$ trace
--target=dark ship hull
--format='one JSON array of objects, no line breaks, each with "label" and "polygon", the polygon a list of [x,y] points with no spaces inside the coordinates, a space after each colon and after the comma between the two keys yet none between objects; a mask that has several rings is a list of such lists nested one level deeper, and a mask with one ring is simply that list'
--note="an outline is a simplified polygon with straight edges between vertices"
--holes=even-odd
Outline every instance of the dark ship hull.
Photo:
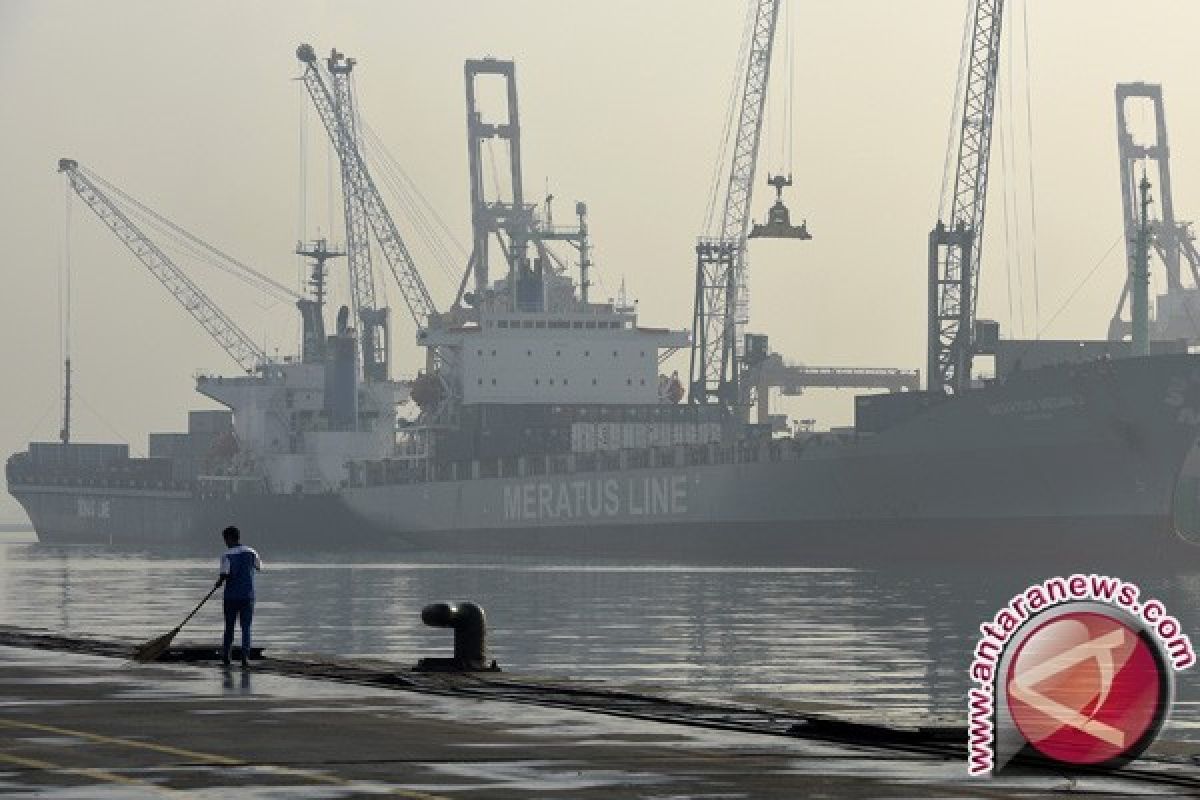
[{"label": "dark ship hull", "polygon": [[1004,382],[945,400],[918,393],[873,397],[860,407],[858,432],[739,444],[686,446],[620,454],[601,469],[589,458],[525,459],[516,474],[476,466],[473,479],[359,484],[329,494],[198,496],[186,490],[45,484],[9,464],[9,485],[45,543],[102,543],[141,546],[209,547],[221,525],[237,523],[265,548],[345,552],[349,549],[641,557],[763,563],[861,563],[950,559],[1063,563],[1119,569],[1132,563],[1200,564],[1200,549],[1187,541],[1197,525],[1200,460],[1195,457],[1200,418],[1200,356],[1169,355],[1052,366],[1013,374]]}]

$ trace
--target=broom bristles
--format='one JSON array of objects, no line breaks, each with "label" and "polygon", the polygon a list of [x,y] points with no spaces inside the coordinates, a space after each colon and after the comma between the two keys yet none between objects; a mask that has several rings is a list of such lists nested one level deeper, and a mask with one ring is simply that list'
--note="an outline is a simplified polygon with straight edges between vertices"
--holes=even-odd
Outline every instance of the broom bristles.
[{"label": "broom bristles", "polygon": [[133,660],[141,662],[148,662],[155,661],[165,653],[170,646],[174,638],[178,634],[180,629],[176,628],[169,632],[146,642],[136,647],[133,656]]}]

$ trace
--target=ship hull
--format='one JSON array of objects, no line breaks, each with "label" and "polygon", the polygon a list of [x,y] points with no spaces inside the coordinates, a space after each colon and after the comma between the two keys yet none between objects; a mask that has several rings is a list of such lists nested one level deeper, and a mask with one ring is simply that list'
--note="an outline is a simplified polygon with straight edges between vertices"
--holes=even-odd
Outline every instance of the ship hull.
[{"label": "ship hull", "polygon": [[[1200,564],[1200,551],[1179,534],[1178,509],[1195,506],[1200,464],[1195,445],[1200,413],[1200,356],[1172,355],[1040,369],[923,410],[872,436],[775,443],[732,463],[688,463],[681,449],[670,466],[354,487],[335,494],[192,498],[185,494],[108,494],[101,488],[9,486],[28,511],[43,542],[208,545],[223,525],[237,523],[266,548],[345,552],[348,548],[467,553],[634,557],[755,563],[824,564],[936,560],[1062,562],[1085,567]],[[107,508],[108,518],[71,519],[72,501],[77,509]]]},{"label": "ship hull", "polygon": [[[25,503],[41,542],[50,545],[98,545],[177,552],[209,552],[220,543],[219,531],[227,524],[238,524],[258,546],[279,553],[434,553],[485,557],[540,556],[575,558],[647,559],[696,563],[827,566],[933,562],[996,564],[1042,563],[1066,565],[1074,569],[1117,569],[1136,565],[1173,567],[1200,566],[1200,548],[1180,535],[1171,515],[1093,515],[995,518],[743,520],[697,522],[659,521],[513,527],[488,526],[419,530],[397,530],[371,523],[338,499],[316,505],[289,498],[241,509],[237,503],[202,503],[150,497],[138,498],[136,519],[125,519],[119,512],[108,525],[57,526],[42,514],[42,498]],[[188,523],[173,536],[164,536],[162,526],[144,524],[147,509],[160,505]]]}]

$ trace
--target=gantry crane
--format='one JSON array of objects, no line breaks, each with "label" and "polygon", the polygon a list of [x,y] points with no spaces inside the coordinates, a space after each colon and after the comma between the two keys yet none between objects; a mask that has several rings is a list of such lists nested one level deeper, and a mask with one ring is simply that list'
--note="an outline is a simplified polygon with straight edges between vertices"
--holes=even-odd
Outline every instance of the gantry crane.
[{"label": "gantry crane", "polygon": [[[689,401],[693,403],[714,403],[733,408],[739,401],[738,348],[746,316],[746,243],[750,219],[749,212],[761,136],[776,27],[782,0],[756,0],[748,34],[747,61],[736,125],[732,130],[732,158],[723,197],[717,202],[720,213],[715,230],[698,240],[695,294],[691,352]],[[768,224],[757,236],[785,238],[810,238],[799,229],[775,232]],[[790,184],[790,178],[778,180],[777,191]],[[778,211],[771,218],[777,222]]]},{"label": "gantry crane", "polygon": [[[1198,306],[1197,293],[1200,288],[1200,254],[1197,250],[1191,223],[1176,219],[1172,189],[1172,179],[1163,90],[1159,84],[1130,83],[1117,85],[1115,91],[1123,214],[1126,245],[1127,278],[1109,328],[1109,339],[1121,340],[1132,324],[1121,318],[1129,297],[1132,268],[1136,263],[1138,237],[1141,224],[1138,198],[1140,189],[1136,166],[1141,161],[1152,170],[1157,183],[1159,212],[1158,218],[1150,222],[1152,248],[1161,260],[1166,281],[1166,298],[1160,302],[1157,311],[1155,338],[1200,340],[1200,330],[1194,317]],[[1131,100],[1147,100],[1153,105],[1154,138],[1148,144],[1137,141],[1129,124],[1128,107]],[[1184,261],[1188,266],[1194,289],[1185,288],[1182,271]]]},{"label": "gantry crane", "polygon": [[[268,361],[265,352],[212,301],[130,218],[114,198],[101,189],[101,185],[131,202],[131,198],[96,174],[83,168],[76,160],[64,158],[58,161],[58,171],[65,174],[73,190],[98,217],[171,293],[188,312],[244,371],[251,374]],[[204,242],[163,220],[195,245],[221,256],[253,279],[255,285],[277,296],[302,303],[309,301],[281,284],[235,261]]]},{"label": "gantry crane", "polygon": [[[343,206],[346,236],[346,255],[351,287],[351,305],[355,318],[359,320],[364,380],[387,380],[389,372],[388,308],[378,308],[370,244],[370,223],[362,196],[355,189],[346,160],[340,159],[341,163]],[[356,100],[351,75],[356,62],[333,49],[326,63],[331,79],[334,110],[337,116],[339,136],[345,137],[337,149],[362,153]]]},{"label": "gantry crane", "polygon": [[[511,311],[539,313],[549,310],[554,294],[547,270],[559,261],[546,244],[564,240],[580,251],[580,300],[586,304],[589,298],[588,270],[591,265],[585,203],[576,203],[577,225],[554,226],[549,196],[543,218],[538,220],[535,204],[526,202],[522,165],[521,129],[515,64],[512,60],[468,59],[464,64],[468,156],[473,244],[459,296],[471,306],[482,307],[489,296],[495,297],[490,288],[491,241],[494,237],[504,260],[508,289],[506,301]],[[479,87],[483,79],[502,79],[506,101],[502,118],[489,116],[478,101]],[[493,173],[504,168],[507,192],[498,185],[492,198],[485,190],[485,147],[490,154],[493,139],[507,144],[496,159],[508,162],[503,166],[493,163]],[[469,294],[463,291],[472,277],[475,289]]]},{"label": "gantry crane", "polygon": [[956,101],[957,141],[953,175],[948,174],[937,223],[929,236],[928,291],[929,295],[927,381],[930,392],[959,393],[970,386],[974,341],[975,312],[977,303],[991,144],[1000,52],[1004,0],[972,0],[960,73],[963,94]]},{"label": "gantry crane", "polygon": [[362,151],[338,110],[339,103],[323,77],[315,52],[311,46],[303,44],[296,51],[297,58],[306,65],[302,79],[318,112],[338,156],[343,172],[343,177],[361,205],[360,213],[367,221],[398,286],[407,307],[419,331],[425,330],[437,313],[436,307],[408,249],[367,168]]},{"label": "gantry crane", "polygon": [[[533,294],[529,310],[541,310],[539,303],[543,297],[538,284],[531,293],[521,290],[533,284],[527,252],[533,225],[533,207],[525,202],[521,161],[521,133],[514,62],[489,59],[468,59],[464,64],[467,122],[468,156],[471,196],[473,245],[468,266],[474,278],[474,299],[479,304],[489,287],[489,243],[492,236],[496,236],[507,263],[513,306],[518,307],[524,294]],[[489,203],[484,186],[484,148],[494,138],[508,144],[503,150],[507,155],[509,200],[497,196]],[[482,75],[502,78],[505,84],[506,112],[503,121],[487,121],[477,102],[477,85]],[[507,233],[508,242],[499,237]]]}]

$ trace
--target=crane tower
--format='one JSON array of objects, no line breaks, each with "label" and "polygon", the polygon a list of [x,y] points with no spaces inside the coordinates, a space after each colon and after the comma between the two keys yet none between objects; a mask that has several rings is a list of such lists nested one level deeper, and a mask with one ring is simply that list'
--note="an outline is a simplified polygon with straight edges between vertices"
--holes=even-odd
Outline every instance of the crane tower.
[{"label": "crane tower", "polygon": [[[1137,241],[1141,227],[1139,200],[1139,162],[1155,176],[1160,211],[1156,219],[1149,220],[1151,248],[1161,262],[1166,281],[1166,294],[1158,298],[1155,325],[1150,338],[1200,340],[1200,330],[1195,319],[1200,310],[1200,258],[1190,223],[1176,219],[1172,190],[1172,180],[1163,91],[1161,84],[1126,83],[1116,85],[1115,93],[1123,214],[1126,248],[1127,279],[1109,328],[1109,339],[1120,340],[1130,331],[1131,323],[1121,316],[1131,293],[1130,281],[1138,259]],[[1152,104],[1154,125],[1153,140],[1140,143],[1131,127],[1129,113],[1131,103],[1140,100]],[[1182,266],[1188,265],[1193,287],[1185,287]]]},{"label": "crane tower", "polygon": [[975,312],[977,303],[995,101],[999,66],[1004,0],[972,0],[960,70],[962,93],[956,100],[957,145],[951,153],[953,172],[947,175],[938,221],[929,236],[928,281],[928,343],[927,378],[929,391],[959,393],[970,386],[974,341]]},{"label": "crane tower", "polygon": [[[749,212],[764,117],[775,33],[782,0],[756,0],[748,34],[747,62],[736,122],[732,130],[732,157],[722,199],[718,199],[719,218],[713,235],[701,237],[696,244],[697,260],[690,368],[689,402],[735,407],[739,401],[738,351],[746,318],[747,299],[746,270],[746,243],[750,222]],[[757,236],[781,238],[810,238],[790,229],[786,215],[773,210],[772,223],[756,231]],[[791,182],[778,181],[777,192]]]}]

